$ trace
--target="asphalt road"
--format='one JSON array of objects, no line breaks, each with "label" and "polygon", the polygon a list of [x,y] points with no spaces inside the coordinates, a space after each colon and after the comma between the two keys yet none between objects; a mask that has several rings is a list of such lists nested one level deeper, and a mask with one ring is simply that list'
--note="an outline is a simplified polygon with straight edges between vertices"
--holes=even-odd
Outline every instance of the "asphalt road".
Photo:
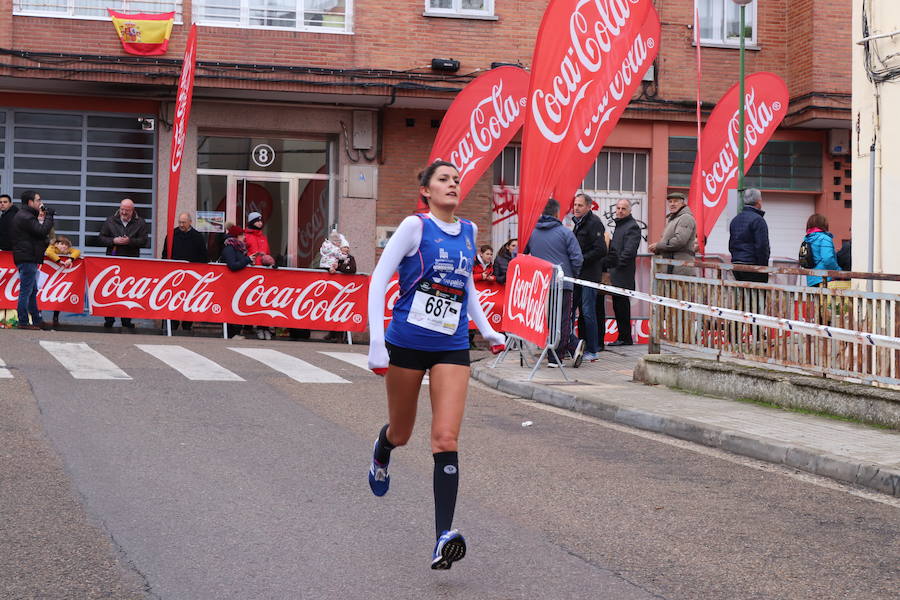
[{"label": "asphalt road", "polygon": [[[12,375],[0,381],[0,598],[158,598],[166,600],[320,598],[612,599],[897,598],[900,587],[900,503],[693,446],[551,410],[472,385],[461,441],[461,491],[455,524],[469,541],[469,554],[448,573],[429,570],[433,530],[427,388],[420,406],[420,423],[411,445],[393,453],[391,491],[383,498],[372,497],[365,479],[372,440],[387,416],[383,381],[365,370],[321,352],[366,352],[363,346],[82,333],[0,331],[0,356]],[[85,342],[131,379],[75,379],[40,341]],[[193,381],[136,344],[180,345],[229,370],[244,381]],[[307,383],[272,368],[281,355],[302,359],[347,383]],[[246,355],[252,347],[276,350],[265,364]]]}]

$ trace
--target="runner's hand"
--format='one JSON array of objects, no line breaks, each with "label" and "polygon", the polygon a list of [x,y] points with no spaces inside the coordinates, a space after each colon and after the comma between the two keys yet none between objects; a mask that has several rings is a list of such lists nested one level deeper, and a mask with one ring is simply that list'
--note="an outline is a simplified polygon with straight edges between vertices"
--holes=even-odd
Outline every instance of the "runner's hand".
[{"label": "runner's hand", "polygon": [[492,331],[492,332],[484,336],[485,340],[488,341],[491,347],[492,348],[496,346],[506,346],[506,336],[502,333]]},{"label": "runner's hand", "polygon": [[389,361],[389,356],[386,348],[384,344],[375,343],[370,345],[368,357],[368,368],[379,375],[384,375],[387,369]]}]

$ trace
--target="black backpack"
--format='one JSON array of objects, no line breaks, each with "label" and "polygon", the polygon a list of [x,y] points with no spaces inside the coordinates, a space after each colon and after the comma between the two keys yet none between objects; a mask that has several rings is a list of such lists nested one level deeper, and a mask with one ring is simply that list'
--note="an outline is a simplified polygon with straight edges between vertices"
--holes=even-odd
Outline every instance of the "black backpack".
[{"label": "black backpack", "polygon": [[804,240],[800,246],[798,257],[798,262],[800,267],[806,269],[813,269],[816,263],[814,258],[812,245],[808,241]]}]

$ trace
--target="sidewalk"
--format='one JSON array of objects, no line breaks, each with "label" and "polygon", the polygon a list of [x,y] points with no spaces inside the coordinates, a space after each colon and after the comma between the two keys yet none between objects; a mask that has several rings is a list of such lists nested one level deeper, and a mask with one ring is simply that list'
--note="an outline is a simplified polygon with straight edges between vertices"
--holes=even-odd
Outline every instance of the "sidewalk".
[{"label": "sidewalk", "polygon": [[647,353],[647,346],[627,346],[607,349],[596,363],[584,363],[579,369],[565,368],[571,382],[567,383],[559,370],[542,367],[531,382],[526,381],[531,369],[520,367],[518,353],[511,353],[494,369],[492,356],[472,365],[472,376],[480,382],[505,392],[598,418],[687,440],[765,461],[781,464],[900,497],[900,432],[741,402],[694,395],[659,386],[649,386],[632,381],[633,371],[640,357]]}]

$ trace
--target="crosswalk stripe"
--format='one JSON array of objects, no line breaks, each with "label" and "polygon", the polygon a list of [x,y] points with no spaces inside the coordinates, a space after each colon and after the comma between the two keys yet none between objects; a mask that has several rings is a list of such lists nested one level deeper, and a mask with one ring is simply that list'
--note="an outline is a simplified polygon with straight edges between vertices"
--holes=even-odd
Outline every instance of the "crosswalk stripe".
[{"label": "crosswalk stripe", "polygon": [[282,372],[298,382],[307,383],[351,383],[336,375],[297,358],[275,350],[260,348],[249,348],[229,347],[230,350],[237,352],[262,363],[275,370]]},{"label": "crosswalk stripe", "polygon": [[0,358],[0,378],[12,378],[13,376],[11,372],[7,369],[4,361]]},{"label": "crosswalk stripe", "polygon": [[40,345],[77,379],[128,380],[133,379],[107,358],[83,342],[73,343],[45,341],[40,341]]},{"label": "crosswalk stripe", "polygon": [[[343,361],[367,371],[371,372],[368,366],[368,359],[366,355],[358,353],[346,352],[337,352],[319,351],[319,353]],[[427,386],[429,383],[429,377],[427,372],[423,379],[422,384]]]},{"label": "crosswalk stripe", "polygon": [[161,345],[135,344],[138,348],[151,355],[183,374],[187,379],[195,381],[244,381],[243,378],[209,359],[197,353],[178,345]]}]

